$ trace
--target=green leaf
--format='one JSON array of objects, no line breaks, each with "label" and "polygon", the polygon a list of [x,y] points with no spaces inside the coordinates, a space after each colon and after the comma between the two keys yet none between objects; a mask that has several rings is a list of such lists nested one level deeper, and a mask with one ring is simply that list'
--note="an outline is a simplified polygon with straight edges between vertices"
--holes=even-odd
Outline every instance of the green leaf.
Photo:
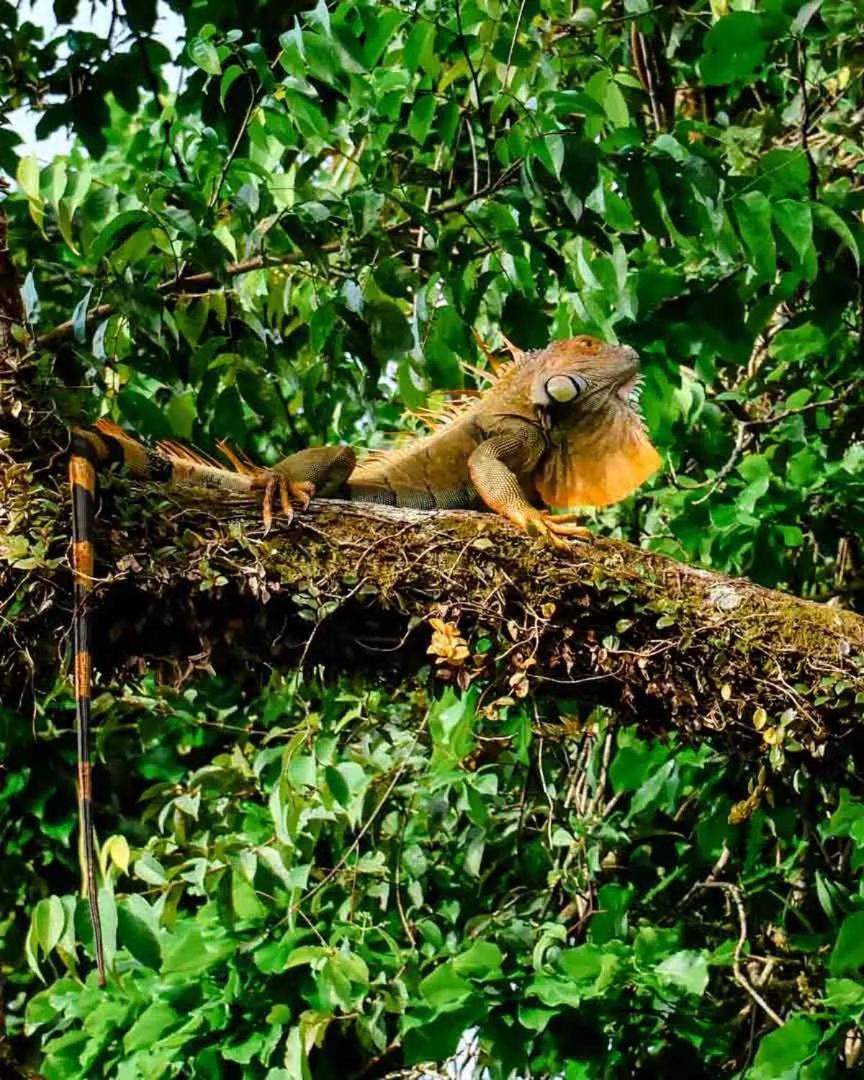
[{"label": "green leaf", "polygon": [[308,882],[309,865],[305,864],[294,866],[289,870],[280,852],[273,847],[263,847],[258,849],[258,860],[290,891],[305,888]]},{"label": "green leaf", "polygon": [[240,78],[244,73],[243,68],[238,65],[231,65],[224,73],[220,81],[220,102],[224,109],[226,98],[230,89],[239,77]]},{"label": "green leaf", "polygon": [[800,526],[794,525],[777,524],[776,528],[785,547],[800,547],[804,541],[804,535]]},{"label": "green leaf", "polygon": [[859,973],[864,964],[864,911],[856,911],[846,917],[842,923],[833,949],[829,957],[828,966],[832,976],[853,975]]},{"label": "green leaf", "polygon": [[41,202],[40,189],[40,170],[37,157],[31,156],[22,157],[19,161],[16,173],[16,179],[21,189],[29,200]]},{"label": "green leaf", "polygon": [[331,37],[331,25],[330,16],[326,0],[319,0],[313,10],[307,12],[306,16],[311,23],[318,26],[325,37]]},{"label": "green leaf", "polygon": [[441,965],[433,972],[422,980],[419,987],[420,993],[427,1004],[438,1012],[447,1012],[456,1008],[472,994],[471,984],[456,971],[452,961]]},{"label": "green leaf", "polygon": [[73,253],[78,255],[79,251],[72,237],[72,214],[71,201],[67,198],[62,198],[59,203],[57,208],[58,220],[58,227],[64,241]]},{"label": "green leaf", "polygon": [[73,310],[71,319],[74,339],[78,342],[83,343],[86,339],[86,332],[87,316],[90,298],[93,290],[91,285],[86,291],[83,297],[75,306]]},{"label": "green leaf", "polygon": [[864,1007],[864,982],[854,980],[846,978],[828,978],[826,984],[825,1003],[832,1008],[843,1009],[859,1009]]},{"label": "green leaf", "polygon": [[[625,744],[620,746],[612,761],[609,774],[613,789],[616,793],[637,790],[654,770],[664,761],[667,755],[663,751],[662,747],[651,745],[640,739],[630,736]],[[623,737],[619,735],[619,741],[623,741]]]},{"label": "green leaf", "polygon": [[800,148],[791,149],[778,148],[767,151],[759,160],[758,167],[762,183],[768,190],[774,199],[801,197],[806,194],[809,180],[809,167],[806,157]]},{"label": "green leaf", "polygon": [[304,65],[306,58],[302,29],[295,14],[293,29],[284,32],[279,38],[279,43],[285,55],[280,57],[283,66],[288,70],[292,70],[292,64],[298,62]]},{"label": "green leaf", "polygon": [[824,835],[829,836],[842,837],[850,835],[851,828],[864,818],[864,801],[852,795],[848,788],[841,788],[839,794],[839,805],[830,818],[827,825],[823,827]]},{"label": "green leaf", "polygon": [[284,967],[285,970],[300,966],[310,965],[314,965],[320,960],[325,958],[330,954],[330,950],[322,946],[301,946],[292,951],[285,962]]},{"label": "green leaf", "polygon": [[816,894],[820,905],[828,918],[834,921],[835,917],[834,904],[831,896],[831,892],[823,874],[816,872],[815,877]]},{"label": "green leaf", "polygon": [[204,936],[201,929],[187,923],[183,928],[183,933],[164,949],[163,973],[181,973],[189,977],[203,972],[219,963],[234,951],[234,945],[227,941],[209,943]]},{"label": "green leaf", "polygon": [[414,72],[421,66],[430,74],[435,74],[440,67],[440,63],[436,55],[435,46],[436,25],[430,20],[418,19],[409,35],[404,48],[404,59],[405,65],[409,71]]},{"label": "green leaf", "polygon": [[498,946],[491,942],[485,941],[477,941],[466,951],[453,958],[452,963],[453,969],[457,974],[480,980],[494,978],[500,974],[503,959],[503,955]]},{"label": "green leaf", "polygon": [[595,979],[602,969],[605,952],[596,945],[582,945],[562,951],[558,958],[558,963],[567,976],[577,980],[588,979]]},{"label": "green leaf", "polygon": [[831,230],[839,237],[843,244],[851,253],[855,262],[856,268],[860,270],[860,254],[858,244],[850,227],[839,214],[823,203],[812,203],[812,211],[814,218],[823,228]]},{"label": "green leaf", "polygon": [[666,784],[671,780],[676,769],[676,763],[674,759],[670,759],[653,773],[640,787],[633,796],[628,815],[628,819],[635,816],[644,810],[660,797]]},{"label": "green leaf", "polygon": [[603,99],[603,106],[607,116],[613,125],[617,127],[627,127],[630,122],[630,117],[625,96],[614,79],[609,79]]},{"label": "green leaf", "polygon": [[383,56],[393,42],[399,29],[409,18],[408,12],[382,7],[376,12],[374,22],[368,28],[362,51],[362,65],[367,70],[372,70],[379,64]]},{"label": "green leaf", "polygon": [[59,204],[61,198],[65,192],[68,180],[66,162],[62,159],[58,159],[51,165],[49,176],[49,200],[57,213]]},{"label": "green leaf", "polygon": [[220,437],[229,439],[241,447],[245,442],[247,429],[242,400],[236,386],[226,386],[219,395],[214,406],[213,417],[213,427]]},{"label": "green leaf", "polygon": [[133,871],[136,877],[148,884],[158,886],[167,884],[167,878],[164,870],[160,863],[150,854],[146,853],[136,861],[133,867]]},{"label": "green leaf", "polygon": [[62,936],[65,922],[65,913],[60,898],[56,896],[52,896],[39,901],[33,913],[33,926],[36,940],[41,947],[44,955],[49,954],[55,947]]},{"label": "green leaf", "polygon": [[312,1080],[312,1076],[309,1066],[308,1057],[304,1043],[303,1033],[300,1026],[295,1026],[290,1029],[286,1042],[285,1053],[285,1063],[287,1068],[273,1067],[267,1073],[264,1080]]},{"label": "green leaf", "polygon": [[815,278],[817,270],[816,255],[813,243],[813,219],[810,205],[796,200],[785,199],[775,202],[773,208],[774,221],[782,236],[787,242],[784,248],[785,254],[794,268],[799,268],[807,280],[811,281]]},{"label": "green leaf", "polygon": [[367,302],[365,313],[372,341],[373,352],[379,360],[384,361],[396,358],[410,350],[413,344],[413,338],[410,327],[400,308],[396,304],[382,301]]},{"label": "green leaf", "polygon": [[800,362],[812,357],[824,354],[828,343],[823,328],[811,322],[805,322],[797,326],[779,331],[773,339],[769,347],[769,354],[780,362]]},{"label": "green leaf", "polygon": [[679,988],[692,995],[701,996],[707,987],[709,976],[707,958],[703,951],[695,950],[681,950],[670,955],[654,969],[663,982]]},{"label": "green leaf", "polygon": [[137,914],[130,909],[129,905],[121,902],[118,906],[118,946],[125,948],[140,964],[157,971],[161,964],[161,947],[157,936],[152,926]]},{"label": "green leaf", "polygon": [[219,75],[223,72],[216,47],[210,42],[197,37],[189,42],[187,48],[190,58],[195,64],[209,75],[214,76]]},{"label": "green leaf", "polygon": [[28,1000],[25,1013],[26,1023],[25,1033],[29,1035],[39,1026],[54,1021],[62,1012],[62,1006],[59,1001],[67,993],[74,993],[77,989],[77,984],[73,978],[59,980],[53,984],[51,988],[37,993]]},{"label": "green leaf", "polygon": [[408,120],[407,129],[410,136],[420,145],[424,144],[431,128],[435,116],[436,102],[434,96],[430,94],[418,97],[413,106]]},{"label": "green leaf", "polygon": [[667,929],[651,926],[644,926],[639,929],[634,942],[634,955],[640,965],[655,965],[660,962],[661,958],[676,952],[680,944],[681,934],[678,929]]},{"label": "green leaf", "polygon": [[29,271],[20,290],[22,302],[23,301],[25,317],[29,323],[34,324],[38,323],[40,310],[39,299],[32,271]]},{"label": "green leaf", "polygon": [[122,391],[117,400],[122,414],[128,421],[132,429],[146,436],[154,438],[171,438],[173,433],[164,410],[153,401],[151,397],[138,391],[127,388]]},{"label": "green leaf", "polygon": [[300,134],[306,138],[319,139],[325,142],[329,141],[330,131],[330,125],[320,108],[311,100],[302,94],[294,91],[288,91],[285,95],[285,102]]},{"label": "green leaf", "polygon": [[351,800],[351,794],[345,780],[339,770],[331,766],[325,767],[325,780],[329,789],[338,803],[345,808],[349,807]]},{"label": "green leaf", "polygon": [[711,87],[750,79],[763,60],[767,51],[767,42],[762,38],[763,22],[759,14],[747,11],[735,11],[718,20],[703,38],[704,53],[699,63],[703,81]]},{"label": "green leaf", "polygon": [[190,392],[173,395],[165,410],[165,414],[175,435],[182,439],[191,440],[197,416],[196,396]]},{"label": "green leaf", "polygon": [[174,318],[178,329],[190,346],[195,348],[207,322],[209,312],[209,308],[205,298],[185,298],[178,302],[174,310]]},{"label": "green leaf", "polygon": [[152,223],[148,214],[141,210],[130,210],[119,214],[115,217],[103,228],[87,251],[87,257],[95,265],[112,250],[116,248],[143,225]]},{"label": "green leaf", "polygon": [[454,1054],[466,1031],[481,1024],[488,1010],[487,1004],[475,996],[461,1007],[457,1006],[451,1009],[442,1009],[430,1019],[428,1008],[416,1017],[407,1016],[403,1021],[405,1064],[412,1065],[447,1059]]},{"label": "green leaf", "polygon": [[180,1018],[174,1008],[167,1003],[157,1001],[148,1006],[129,1029],[123,1039],[123,1047],[127,1054],[140,1050],[152,1048],[170,1028],[180,1023]]},{"label": "green leaf", "polygon": [[766,282],[772,280],[776,272],[776,248],[772,231],[772,218],[771,203],[762,192],[754,190],[741,196],[734,201],[735,213],[742,238],[755,268],[758,281]]},{"label": "green leaf", "polygon": [[560,180],[565,155],[563,138],[554,134],[532,140],[531,148],[537,158],[541,161],[548,172],[558,180]]},{"label": "green leaf", "polygon": [[434,749],[431,765],[432,769],[448,769],[464,758],[474,747],[473,731],[475,694],[469,693],[458,696],[449,688],[430,706],[427,719]]},{"label": "green leaf", "polygon": [[812,18],[823,4],[824,0],[807,0],[801,6],[797,13],[790,29],[793,35],[800,35],[805,31]]},{"label": "green leaf", "polygon": [[26,156],[19,160],[16,172],[16,179],[22,191],[27,198],[30,215],[34,223],[42,232],[44,219],[44,203],[40,193],[40,172],[38,160],[35,156]]},{"label": "green leaf", "polygon": [[753,1065],[747,1074],[748,1080],[793,1080],[802,1074],[801,1069],[818,1047],[821,1035],[818,1025],[811,1019],[798,1015],[788,1019],[783,1026],[763,1037],[756,1054]]}]

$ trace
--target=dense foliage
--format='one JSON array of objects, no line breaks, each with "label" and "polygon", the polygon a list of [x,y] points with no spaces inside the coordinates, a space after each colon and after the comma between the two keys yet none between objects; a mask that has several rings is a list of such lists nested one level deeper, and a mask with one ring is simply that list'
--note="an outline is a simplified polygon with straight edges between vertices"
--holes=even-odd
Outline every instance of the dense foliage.
[{"label": "dense foliage", "polygon": [[[533,1075],[702,1075],[729,1062],[748,1063],[766,1016],[736,981],[735,967],[779,1009],[798,1006],[797,1017],[763,1040],[750,1076],[784,1076],[782,1062],[811,1059],[825,1047],[806,1075],[824,1076],[864,1005],[864,986],[852,977],[861,962],[860,919],[837,867],[840,856],[859,862],[864,802],[850,798],[813,833],[799,795],[784,788],[744,824],[730,824],[731,792],[746,793],[746,772],[705,746],[647,745],[630,729],[613,730],[601,717],[562,717],[570,736],[532,740],[533,707],[522,703],[486,719],[475,696],[404,688],[392,694],[344,682],[326,689],[279,676],[253,701],[217,681],[199,682],[180,693],[157,690],[148,682],[101,699],[100,748],[112,764],[113,807],[102,816],[116,831],[103,846],[109,955],[116,974],[105,991],[78,979],[90,965],[74,938],[89,939],[85,904],[66,896],[46,896],[36,907],[26,951],[49,985],[27,1004],[27,1025],[43,1037],[47,1077],[241,1076],[276,1079],[384,1074],[399,1064],[440,1060],[456,1049],[464,1030],[479,1027],[482,1060],[496,1076]],[[18,806],[28,808],[25,830],[6,841],[8,855],[34,852],[32,830],[42,830],[42,854],[33,870],[16,858],[16,875],[63,881],[51,835],[71,827],[72,779],[61,789],[35,769],[19,774]]]},{"label": "dense foliage", "polygon": [[[599,528],[687,560],[853,607],[860,606],[864,492],[862,302],[861,0],[712,0],[711,5],[495,0],[176,6],[187,23],[180,82],[155,34],[155,4],[116,7],[108,38],[67,28],[76,2],[55,4],[60,29],[49,39],[14,6],[0,3],[0,110],[40,108],[42,133],[70,124],[80,142],[51,164],[18,155],[12,128],[0,129],[0,163],[19,185],[5,203],[43,386],[66,421],[106,414],[144,435],[183,437],[205,447],[224,436],[261,461],[325,440],[380,443],[410,409],[474,383],[466,368],[505,336],[524,348],[583,331],[636,345],[645,359],[644,413],[668,466],[646,491],[596,518]],[[76,904],[70,696],[64,682],[37,704],[37,749],[27,720],[0,707],[3,973],[8,978],[6,1029],[49,1077],[386,1075],[393,1068],[446,1058],[471,1028],[491,1075],[699,1075],[719,1067],[757,1078],[824,1075],[861,1053],[862,793],[797,772],[757,775],[701,746],[651,745],[570,703],[563,738],[556,706],[532,696],[500,705],[442,690],[425,671],[412,689],[262,672],[255,691],[232,689],[230,675],[168,691],[148,677],[106,691],[99,703],[102,870],[114,975],[105,992],[94,987],[84,906]],[[3,557],[37,566],[49,556],[36,537]]]}]

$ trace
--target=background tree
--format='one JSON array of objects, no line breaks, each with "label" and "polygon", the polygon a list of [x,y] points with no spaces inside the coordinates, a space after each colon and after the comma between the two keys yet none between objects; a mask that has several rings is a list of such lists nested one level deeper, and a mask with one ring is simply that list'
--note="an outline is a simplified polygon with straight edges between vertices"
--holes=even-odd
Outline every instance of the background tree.
[{"label": "background tree", "polygon": [[[4,382],[4,630],[0,831],[4,860],[1,936],[9,1055],[55,1077],[381,1075],[448,1057],[467,1030],[491,1075],[703,1074],[719,1067],[758,1078],[827,1075],[860,1056],[863,795],[840,728],[827,767],[796,737],[801,717],[854,716],[862,702],[858,646],[831,660],[817,630],[794,646],[812,660],[808,682],[755,666],[748,685],[723,679],[747,633],[709,638],[686,706],[697,715],[710,685],[738,722],[730,730],[763,758],[744,762],[724,742],[642,739],[632,725],[647,712],[619,695],[617,714],[586,692],[608,658],[636,669],[670,653],[655,699],[671,703],[682,640],[662,641],[670,613],[630,599],[625,576],[603,580],[603,628],[579,623],[563,691],[535,677],[527,620],[469,632],[449,610],[400,668],[400,635],[375,622],[345,662],[301,675],[275,659],[280,635],[264,622],[273,583],[250,558],[231,564],[180,515],[160,561],[186,583],[175,595],[169,637],[196,594],[184,665],[166,663],[166,637],[138,635],[129,591],[103,613],[107,677],[98,701],[102,870],[113,978],[104,992],[93,983],[84,906],[76,899],[69,690],[49,628],[62,613],[65,551],[56,462],[60,424],[108,415],[143,435],[230,441],[262,462],[336,438],[378,445],[411,409],[474,385],[465,363],[486,363],[473,335],[497,346],[500,332],[525,349],[582,331],[634,344],[645,358],[644,412],[668,469],[635,498],[592,517],[601,532],[695,564],[860,612],[863,472],[861,6],[848,0],[693,5],[423,2],[416,3],[176,5],[188,37],[176,66],[156,35],[153,4],[114,6],[106,37],[67,28],[76,6],[55,5],[59,28],[49,39],[15,7],[2,6],[2,111],[40,109],[42,135],[69,125],[78,141],[49,165],[17,153],[13,128],[0,129],[0,163],[18,184],[4,205],[25,308],[24,359]],[[120,488],[105,517],[126,532],[124,559],[105,568],[134,580],[154,503]],[[319,628],[336,604],[320,574],[293,592],[298,619]],[[651,617],[657,648],[632,650],[628,633]],[[289,534],[281,559],[299,565]],[[306,660],[309,634],[292,644]]]}]

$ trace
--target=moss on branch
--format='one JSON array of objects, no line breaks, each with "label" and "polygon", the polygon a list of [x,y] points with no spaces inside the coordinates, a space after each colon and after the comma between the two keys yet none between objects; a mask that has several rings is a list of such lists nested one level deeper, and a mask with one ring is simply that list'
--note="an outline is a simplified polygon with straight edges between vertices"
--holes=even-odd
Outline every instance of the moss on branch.
[{"label": "moss on branch", "polygon": [[[864,618],[682,564],[667,557],[604,538],[575,544],[562,554],[527,538],[493,515],[395,510],[334,501],[316,503],[289,526],[279,520],[266,538],[255,507],[239,499],[213,504],[211,494],[166,495],[148,485],[112,480],[96,538],[102,559],[96,599],[97,666],[107,670],[138,662],[166,664],[179,674],[203,664],[242,674],[257,666],[317,660],[346,667],[387,670],[429,664],[430,618],[442,619],[451,637],[467,646],[468,658],[437,656],[439,676],[461,682],[490,678],[497,694],[553,693],[615,707],[656,733],[673,726],[693,737],[712,732],[734,749],[756,753],[769,744],[820,757],[834,748],[845,755],[858,740],[857,718],[864,695]],[[58,464],[45,475],[19,467],[6,467],[7,515],[18,537],[18,559],[5,563],[5,596],[28,596],[20,616],[3,626],[3,697],[21,684],[22,669],[36,688],[50,685],[58,660],[57,641],[68,621],[70,585],[65,559],[67,515]]]}]

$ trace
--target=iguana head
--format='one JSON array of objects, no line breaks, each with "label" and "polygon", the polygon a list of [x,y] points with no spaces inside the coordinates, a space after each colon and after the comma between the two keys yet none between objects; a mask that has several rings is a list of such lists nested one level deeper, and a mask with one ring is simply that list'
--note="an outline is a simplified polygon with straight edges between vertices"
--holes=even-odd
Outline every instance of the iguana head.
[{"label": "iguana head", "polygon": [[639,357],[631,347],[609,345],[589,336],[556,342],[531,357],[531,401],[539,419],[548,432],[552,446],[538,466],[534,481],[545,504],[556,507],[601,506],[620,500],[640,486],[660,466],[660,458],[647,435],[634,393],[638,384]]}]

